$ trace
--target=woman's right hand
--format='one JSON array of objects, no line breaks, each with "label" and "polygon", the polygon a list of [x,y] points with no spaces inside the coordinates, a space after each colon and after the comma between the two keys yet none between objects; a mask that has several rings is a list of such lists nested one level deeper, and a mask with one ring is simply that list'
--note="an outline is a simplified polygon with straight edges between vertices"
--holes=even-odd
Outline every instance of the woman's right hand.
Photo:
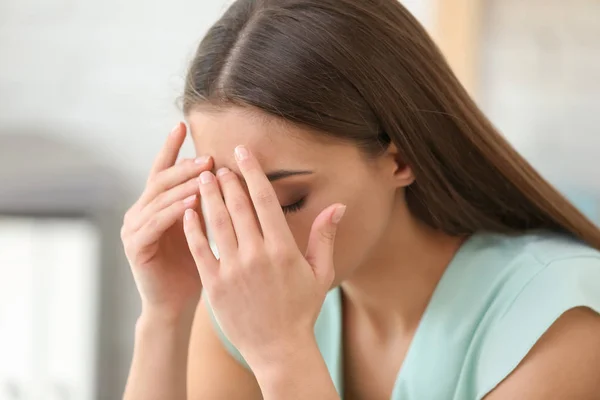
[{"label": "woman's right hand", "polygon": [[186,126],[181,122],[171,133],[156,159],[149,176],[145,190],[137,201],[126,213],[121,231],[121,236],[129,263],[141,297],[144,313],[159,314],[165,317],[177,317],[187,311],[193,312],[199,299],[202,285],[196,265],[188,247],[182,224],[185,210],[190,208],[199,210],[199,189],[197,178],[201,172],[212,169],[212,160],[208,157],[202,157],[195,160],[182,160],[176,163],[179,152],[186,136]]}]

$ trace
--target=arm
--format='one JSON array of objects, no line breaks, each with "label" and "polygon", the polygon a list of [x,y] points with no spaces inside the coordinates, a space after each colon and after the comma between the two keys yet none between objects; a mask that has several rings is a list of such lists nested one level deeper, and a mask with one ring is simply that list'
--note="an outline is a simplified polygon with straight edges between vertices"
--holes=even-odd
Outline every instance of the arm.
[{"label": "arm", "polygon": [[189,352],[188,375],[188,400],[220,399],[237,400],[262,400],[261,392],[254,375],[231,356],[224,347],[213,326],[213,323],[203,299],[197,308],[193,326]]},{"label": "arm", "polygon": [[121,234],[125,252],[142,301],[142,313],[136,325],[134,355],[124,396],[125,400],[186,400],[186,375],[187,351],[191,326],[202,286],[198,272],[182,231],[183,217],[186,209],[200,207],[196,178],[199,173],[212,167],[212,160],[207,157],[176,163],[179,151],[186,137],[185,125],[179,123],[167,138],[151,169],[145,189],[138,199],[125,214]]},{"label": "arm", "polygon": [[552,398],[569,399],[596,400],[600,398],[600,315],[586,308],[577,308],[567,312],[554,323],[512,374],[497,386],[484,400],[516,399],[543,400]]},{"label": "arm", "polygon": [[214,329],[204,301],[200,301],[192,324],[192,317],[166,318],[155,315],[142,315],[137,323],[134,356],[124,400],[139,399],[151,400],[155,399],[190,400],[217,399],[240,400],[262,400],[260,389],[253,374],[237,362],[224,348]]},{"label": "arm", "polygon": [[263,367],[256,365],[257,376],[241,365],[224,347],[214,328],[213,323],[203,299],[196,312],[190,347],[188,382],[188,400],[214,399],[249,400],[274,399],[301,399],[312,398],[326,400],[339,398],[332,383],[326,366],[316,344],[308,335],[305,344],[298,342],[287,351],[279,351],[280,356],[263,363]]},{"label": "arm", "polygon": [[255,369],[257,378],[265,400],[285,399],[290,400],[318,399],[323,400],[339,400],[340,398],[332,381],[325,363],[312,335],[305,340],[300,340],[291,344],[289,351],[281,351],[279,357],[275,357],[261,367]]},{"label": "arm", "polygon": [[124,396],[124,400],[133,400],[137,399],[152,400],[170,399],[175,400],[186,400],[186,368],[189,338],[192,319],[192,312],[176,317],[168,317],[151,313],[142,314],[136,325],[134,352],[130,373]]}]

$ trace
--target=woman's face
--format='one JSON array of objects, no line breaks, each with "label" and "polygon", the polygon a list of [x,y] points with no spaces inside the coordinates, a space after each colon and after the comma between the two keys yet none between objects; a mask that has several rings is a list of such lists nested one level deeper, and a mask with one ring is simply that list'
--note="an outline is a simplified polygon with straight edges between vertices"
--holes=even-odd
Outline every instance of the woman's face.
[{"label": "woman's face", "polygon": [[374,160],[368,160],[355,145],[318,136],[302,128],[293,126],[248,108],[230,108],[217,111],[193,111],[188,118],[197,155],[209,155],[213,157],[216,169],[226,167],[239,174],[234,157],[234,148],[239,145],[245,145],[253,152],[270,178],[300,251],[305,252],[311,226],[317,215],[332,203],[342,203],[347,205],[347,211],[337,231],[334,260],[336,272],[335,285],[348,278],[360,265],[367,261],[385,233],[397,202],[397,193],[399,185],[398,168],[393,154],[386,154]]}]

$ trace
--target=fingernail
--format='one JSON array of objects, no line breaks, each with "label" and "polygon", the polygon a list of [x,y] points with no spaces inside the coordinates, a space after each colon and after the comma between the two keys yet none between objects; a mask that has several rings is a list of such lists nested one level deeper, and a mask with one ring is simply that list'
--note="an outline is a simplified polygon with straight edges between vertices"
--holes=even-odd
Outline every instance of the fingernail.
[{"label": "fingernail", "polygon": [[207,184],[213,182],[214,178],[214,176],[211,172],[207,171],[205,171],[200,174],[200,180],[202,184]]},{"label": "fingernail", "polygon": [[332,216],[332,220],[331,218],[333,224],[338,224],[341,220],[344,215],[346,210],[346,206],[344,205],[337,207]]},{"label": "fingernail", "polygon": [[235,149],[235,154],[236,158],[240,161],[246,160],[247,159],[249,154],[247,149],[243,146],[237,146]]},{"label": "fingernail", "polygon": [[181,126],[181,125],[180,121],[172,130],[170,134],[171,135],[175,135],[179,130]]},{"label": "fingernail", "polygon": [[203,165],[207,164],[210,158],[209,156],[202,156],[200,157],[199,157],[194,160],[195,164],[202,165]]},{"label": "fingernail", "polygon": [[196,199],[196,195],[195,194],[190,196],[183,200],[184,204],[189,204],[193,203]]},{"label": "fingernail", "polygon": [[217,172],[217,176],[221,177],[222,176],[226,174],[231,171],[227,168],[223,167],[224,168],[220,168]]},{"label": "fingernail", "polygon": [[195,212],[191,209],[187,209],[185,212],[185,220],[189,221],[193,218],[193,214]]}]

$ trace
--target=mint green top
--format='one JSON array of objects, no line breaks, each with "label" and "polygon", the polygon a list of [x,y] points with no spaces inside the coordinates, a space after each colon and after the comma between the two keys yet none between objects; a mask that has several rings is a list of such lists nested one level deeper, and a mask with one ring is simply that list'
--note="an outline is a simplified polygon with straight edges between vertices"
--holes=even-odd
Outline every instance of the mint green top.
[{"label": "mint green top", "polygon": [[[476,234],[464,243],[446,269],[423,316],[394,385],[391,400],[428,400],[449,399],[460,400],[481,399],[513,371],[545,331],[567,310],[580,306],[586,306],[600,313],[600,252],[567,237],[541,233],[511,237],[495,234]],[[343,399],[341,291],[338,287],[328,293],[315,327],[316,338],[334,384]],[[238,361],[248,367],[241,356],[216,326],[225,346]]]}]

